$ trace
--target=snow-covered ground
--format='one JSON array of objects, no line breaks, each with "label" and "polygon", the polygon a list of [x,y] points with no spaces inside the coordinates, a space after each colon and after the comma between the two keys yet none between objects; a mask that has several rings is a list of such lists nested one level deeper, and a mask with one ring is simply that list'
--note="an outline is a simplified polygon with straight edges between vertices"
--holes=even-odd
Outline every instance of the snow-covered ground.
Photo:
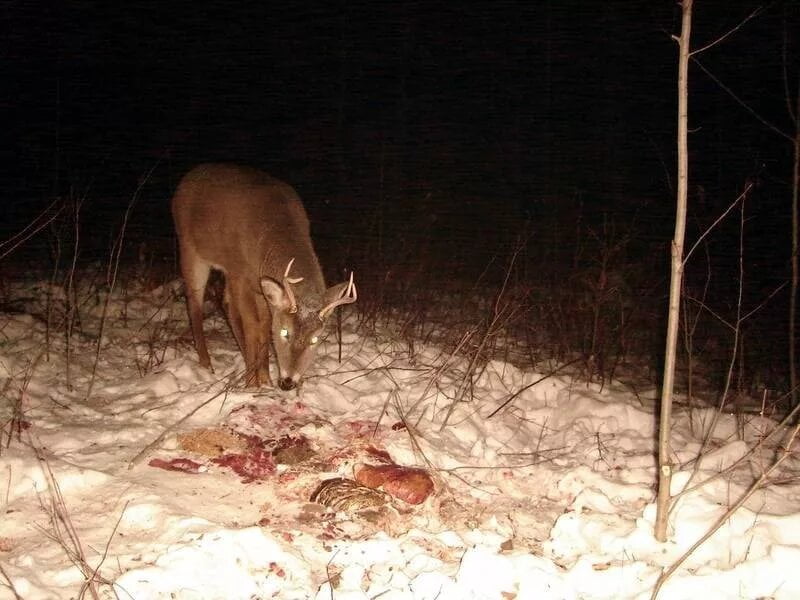
[{"label": "snow-covered ground", "polygon": [[[177,282],[148,292],[134,287],[114,295],[101,333],[102,296],[84,297],[68,349],[62,324],[46,332],[46,283],[16,282],[4,289],[6,312],[0,314],[0,505],[0,598],[100,598],[257,599],[488,599],[649,598],[660,572],[687,550],[769,465],[781,446],[773,439],[735,469],[680,497],[671,513],[668,543],[653,540],[656,439],[653,390],[635,395],[622,385],[599,386],[493,361],[465,388],[468,360],[452,356],[452,347],[403,343],[391,325],[358,327],[354,310],[345,313],[341,363],[333,334],[298,394],[266,389],[254,393],[228,385],[244,364],[222,318],[210,315],[206,323],[216,373],[198,367]],[[660,598],[800,598],[800,462],[796,455],[675,572],[662,589]],[[338,513],[309,500],[321,481],[336,477],[352,479],[357,466],[394,464],[424,469],[436,487],[423,503],[410,504],[398,499],[362,512],[340,503]],[[776,425],[766,418],[723,416],[694,481],[705,480],[740,458]],[[673,446],[678,461],[687,466],[674,477],[674,492],[684,487],[701,444],[685,411],[676,410]],[[695,430],[712,418],[711,410],[694,413]],[[504,409],[489,417],[505,400],[527,386]],[[87,574],[95,580],[93,591],[84,586]]]}]

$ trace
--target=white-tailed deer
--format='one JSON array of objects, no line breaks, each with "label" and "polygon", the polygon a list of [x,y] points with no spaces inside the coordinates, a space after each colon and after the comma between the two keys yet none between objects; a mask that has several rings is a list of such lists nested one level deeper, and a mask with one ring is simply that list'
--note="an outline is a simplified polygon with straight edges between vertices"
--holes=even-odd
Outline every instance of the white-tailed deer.
[{"label": "white-tailed deer", "polygon": [[256,169],[229,164],[205,164],[196,167],[182,178],[172,200],[172,211],[177,233],[190,323],[200,364],[210,369],[211,364],[203,331],[203,297],[211,269],[223,271],[225,279],[224,304],[231,329],[245,359],[247,386],[273,385],[268,371],[270,346],[274,347],[279,370],[279,387],[285,390],[293,389],[312,361],[317,347],[322,339],[328,318],[336,307],[356,301],[357,293],[353,280],[326,288],[320,266],[312,244],[308,219],[302,203],[292,187]]}]

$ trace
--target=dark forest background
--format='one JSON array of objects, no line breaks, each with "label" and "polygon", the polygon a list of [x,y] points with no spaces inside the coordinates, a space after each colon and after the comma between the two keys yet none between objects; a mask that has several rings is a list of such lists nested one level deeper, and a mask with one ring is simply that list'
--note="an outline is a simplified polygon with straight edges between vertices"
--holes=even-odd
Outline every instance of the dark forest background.
[{"label": "dark forest background", "polygon": [[[107,260],[129,202],[136,197],[126,231],[125,258],[174,268],[175,252],[167,200],[181,175],[198,161],[229,160],[253,164],[294,185],[307,205],[318,250],[330,278],[354,267],[362,284],[362,301],[400,302],[413,292],[436,289],[495,289],[517,249],[512,279],[525,302],[524,327],[550,355],[639,353],[658,361],[674,209],[677,44],[670,37],[679,29],[680,5],[671,1],[411,2],[100,2],[81,0],[55,3],[3,1],[0,106],[3,115],[1,240],[9,238],[57,198],[71,208],[58,217],[68,221],[80,199],[81,261]],[[762,302],[789,277],[792,144],[751,114],[755,112],[791,139],[795,130],[786,105],[798,94],[800,11],[795,1],[700,0],[694,7],[693,47],[701,47],[742,24],[736,32],[697,57],[690,74],[690,245],[752,183],[745,205],[745,312]],[[729,319],[735,310],[738,285],[739,214],[736,210],[709,237],[688,268],[687,292],[716,313]],[[785,389],[788,288],[781,290],[749,323],[741,364],[746,385]],[[52,255],[53,235],[69,236],[70,226],[53,223],[0,264],[8,275]],[[708,310],[695,352],[725,368],[730,335]]]}]

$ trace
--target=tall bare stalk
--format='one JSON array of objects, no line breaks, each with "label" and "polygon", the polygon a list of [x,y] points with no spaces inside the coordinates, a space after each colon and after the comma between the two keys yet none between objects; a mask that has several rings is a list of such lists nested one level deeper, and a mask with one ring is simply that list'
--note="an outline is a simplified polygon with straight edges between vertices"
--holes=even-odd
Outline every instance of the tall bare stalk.
[{"label": "tall bare stalk", "polygon": [[445,429],[458,403],[462,402],[468,390],[472,387],[479,361],[485,357],[484,352],[490,340],[498,334],[510,321],[516,309],[504,298],[508,289],[509,281],[519,254],[524,249],[527,239],[521,239],[512,255],[504,277],[502,285],[495,297],[492,311],[482,336],[479,341],[459,384],[453,400],[448,409],[440,427],[440,432]]},{"label": "tall bare stalk", "polygon": [[789,360],[791,395],[792,408],[798,405],[797,390],[798,385],[797,370],[796,344],[797,326],[796,322],[797,316],[798,285],[800,277],[800,268],[798,264],[798,241],[800,222],[798,203],[799,203],[798,188],[800,184],[800,83],[798,83],[798,90],[796,94],[796,107],[794,113],[795,134],[794,141],[794,159],[792,183],[792,212],[791,283],[789,321]]},{"label": "tall bare stalk", "polygon": [[98,333],[94,359],[89,383],[86,390],[85,399],[88,400],[91,396],[96,378],[97,369],[99,362],[109,305],[115,289],[128,221],[142,189],[149,179],[158,164],[157,162],[147,173],[145,177],[141,179],[126,208],[118,235],[113,244],[106,275],[107,288],[100,319],[100,325]]},{"label": "tall bare stalk", "polygon": [[45,361],[50,362],[51,334],[53,323],[54,300],[53,296],[60,267],[62,248],[60,230],[54,229],[54,247],[52,251],[53,268],[46,296],[46,311],[45,334]]},{"label": "tall bare stalk", "polygon": [[690,53],[690,44],[692,5],[693,0],[683,0],[681,35],[677,39],[679,46],[678,91],[678,167],[675,232],[671,247],[671,273],[669,303],[669,311],[661,401],[659,436],[659,477],[656,520],[654,533],[657,540],[666,542],[666,536],[669,508],[671,479],[673,466],[670,455],[671,416],[676,354],[680,312],[680,303],[683,269],[683,252],[687,206],[688,171],[688,64]]},{"label": "tall bare stalk", "polygon": [[76,200],[74,205],[73,222],[74,231],[73,236],[73,250],[72,259],[68,273],[64,292],[65,298],[65,372],[67,388],[72,390],[71,364],[72,354],[72,336],[77,315],[78,306],[74,283],[74,277],[77,265],[80,241],[80,214],[83,198]]}]

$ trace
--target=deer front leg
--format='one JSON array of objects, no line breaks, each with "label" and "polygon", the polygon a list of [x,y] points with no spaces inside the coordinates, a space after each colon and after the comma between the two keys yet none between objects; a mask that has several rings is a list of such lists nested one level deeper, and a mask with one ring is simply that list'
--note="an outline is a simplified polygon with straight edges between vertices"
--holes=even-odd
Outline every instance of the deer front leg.
[{"label": "deer front leg", "polygon": [[257,387],[261,384],[272,386],[268,370],[269,334],[270,321],[268,308],[259,305],[266,304],[251,291],[243,280],[231,279],[226,286],[227,313],[233,332],[244,358],[246,367],[245,380],[246,387]]},{"label": "deer front leg", "polygon": [[232,283],[226,279],[223,297],[223,304],[228,322],[237,344],[244,357],[245,350],[244,332],[238,297],[234,300],[234,292],[232,292]]},{"label": "deer front leg", "polygon": [[265,300],[260,295],[256,295],[255,299],[258,322],[255,329],[256,337],[256,369],[258,376],[258,380],[262,385],[273,386],[269,371],[269,357],[271,342],[272,318],[272,314]]}]

